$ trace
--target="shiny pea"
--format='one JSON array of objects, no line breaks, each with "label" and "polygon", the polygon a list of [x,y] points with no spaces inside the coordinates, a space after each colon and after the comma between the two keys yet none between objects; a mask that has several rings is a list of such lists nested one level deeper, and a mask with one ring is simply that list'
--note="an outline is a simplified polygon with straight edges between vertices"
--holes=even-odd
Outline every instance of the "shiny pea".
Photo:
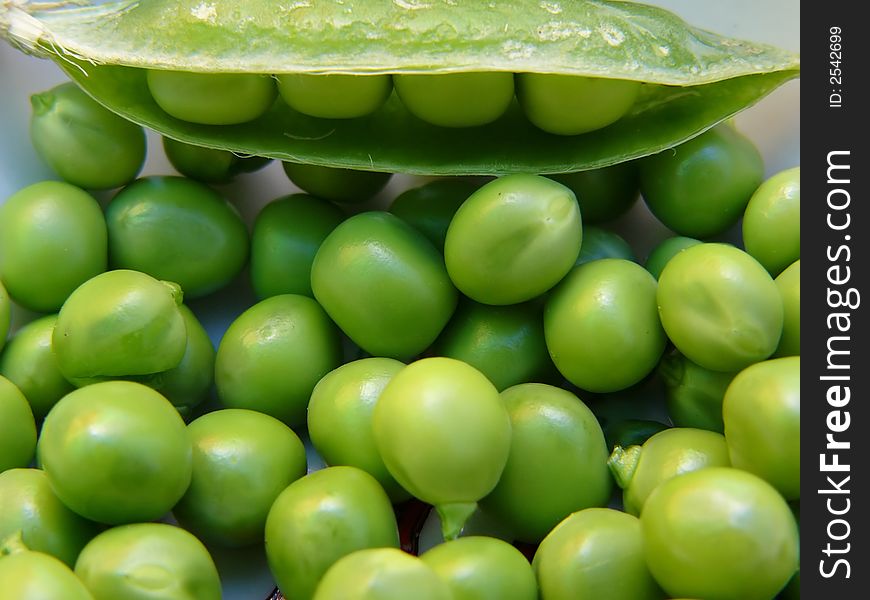
[{"label": "shiny pea", "polygon": [[140,179],[120,191],[112,200],[106,210],[110,262],[117,268],[138,270],[159,279],[172,281],[180,285],[187,299],[200,297],[223,287],[241,270],[248,256],[248,232],[236,209],[218,194],[203,184],[186,178],[153,176]]},{"label": "shiny pea", "polygon": [[101,208],[94,198],[79,188],[63,182],[45,181],[25,187],[9,197],[0,207],[0,277],[10,297],[17,303],[29,309],[41,312],[56,312],[72,292],[83,283],[107,269],[107,237],[105,220]]},{"label": "shiny pea", "polygon": [[122,186],[133,180],[142,168],[145,159],[146,141],[143,128],[115,114],[99,104],[73,83],[69,82],[31,97],[32,113],[30,124],[31,140],[36,151],[51,168],[67,182],[86,189],[108,189]]}]

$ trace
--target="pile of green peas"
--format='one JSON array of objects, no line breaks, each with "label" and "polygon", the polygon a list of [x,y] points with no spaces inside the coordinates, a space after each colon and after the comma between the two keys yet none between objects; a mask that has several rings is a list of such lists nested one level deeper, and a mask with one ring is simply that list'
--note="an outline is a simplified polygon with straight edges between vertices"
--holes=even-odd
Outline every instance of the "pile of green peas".
[{"label": "pile of green peas", "polygon": [[635,103],[643,83],[636,81],[550,74],[498,72],[462,72],[442,74],[282,74],[275,76],[244,73],[199,73],[163,70],[148,70],[146,80],[154,101],[169,115],[188,122],[211,125],[233,125],[257,119],[270,109],[277,95],[292,109],[308,116],[327,119],[352,119],[366,116],[379,109],[394,91],[406,109],[416,117],[434,126],[452,128],[483,126],[497,120],[507,111],[515,96],[529,121],[542,130],[557,135],[576,135],[606,127],[623,117]]},{"label": "pile of green peas", "polygon": [[[235,207],[210,186],[266,162],[166,141],[167,155],[183,177],[137,177],[146,150],[142,131],[101,108],[70,83],[34,98],[33,143],[64,181],[37,182],[0,204],[0,587],[10,597],[219,599],[222,585],[210,549],[264,546],[272,576],[288,599],[373,599],[752,598],[797,597],[799,476],[800,354],[799,167],[765,180],[759,152],[730,125],[722,125],[669,152],[609,168],[560,176],[512,175],[490,180],[439,179],[400,194],[386,211],[365,209],[391,176],[296,165],[284,169],[305,193],[277,198],[259,213],[250,232]],[[652,213],[674,232],[639,265],[627,242],[606,227],[637,200],[639,190]],[[212,296],[242,279],[255,297],[214,345],[188,303]],[[411,500],[433,505],[445,540],[417,557],[401,552],[395,508]],[[667,420],[638,419],[653,389],[666,398]],[[42,315],[8,336],[11,303]],[[742,219],[740,245],[713,241]],[[306,438],[327,466],[309,473]],[[119,188],[104,206],[85,190]],[[485,519],[499,536],[470,534]],[[534,552],[531,563],[510,541]]]}]

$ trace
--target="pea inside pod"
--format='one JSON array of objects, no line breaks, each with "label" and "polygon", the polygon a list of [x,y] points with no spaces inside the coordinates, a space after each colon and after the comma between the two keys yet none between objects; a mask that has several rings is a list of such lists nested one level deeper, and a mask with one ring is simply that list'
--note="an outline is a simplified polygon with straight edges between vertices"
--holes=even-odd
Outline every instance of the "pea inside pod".
[{"label": "pea inside pod", "polygon": [[[409,10],[404,3],[347,2],[293,6],[291,11],[274,11],[269,0],[255,0],[242,6],[225,0],[210,3],[207,16],[196,10],[197,5],[158,0],[144,4],[95,3],[87,10],[25,5],[40,27],[9,30],[16,44],[53,56],[52,47],[67,50],[57,62],[98,99],[125,116],[184,141],[238,152],[336,167],[433,174],[530,172],[555,173],[597,167],[654,153],[686,140],[750,105],[799,72],[797,56],[768,46],[730,39],[693,28],[663,9],[631,3],[568,3],[561,5],[557,22],[545,4],[532,0],[508,0],[486,9],[475,3],[430,3],[422,10]],[[549,134],[530,123],[516,103],[498,120],[481,127],[455,129],[434,126],[414,117],[396,94],[367,116],[340,120],[307,116],[278,102],[268,106],[275,85],[266,75],[328,75],[449,78],[481,73],[487,77],[520,73],[581,86],[587,78],[596,86],[620,80],[642,91],[626,114],[612,125],[587,134],[565,136]],[[222,90],[236,99],[248,86],[243,77],[265,82],[253,101],[230,102],[231,110],[186,101],[180,87],[151,85],[169,109],[195,107],[201,114],[175,116],[214,121],[245,121],[266,107],[266,115],[233,128],[186,123],[167,114],[150,97],[146,72],[217,78],[240,81]],[[584,121],[617,108],[618,103],[597,92],[580,98],[598,108],[583,115]],[[563,112],[556,125],[565,126],[574,114]],[[36,31],[54,43],[41,45]],[[149,34],[161,30],[159,44]],[[100,27],[108,19],[113,27]]]}]

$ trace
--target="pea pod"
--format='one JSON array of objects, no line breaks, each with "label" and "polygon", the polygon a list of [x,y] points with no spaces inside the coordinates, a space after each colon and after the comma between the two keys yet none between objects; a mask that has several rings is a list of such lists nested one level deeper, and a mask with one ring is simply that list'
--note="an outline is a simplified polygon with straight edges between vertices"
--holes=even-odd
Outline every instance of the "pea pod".
[{"label": "pea pod", "polygon": [[[696,29],[664,10],[635,3],[607,2],[546,3],[535,0],[508,0],[488,6],[479,3],[393,2],[296,3],[279,12],[269,0],[200,2],[196,0],[139,2],[135,1],[83,2],[18,2],[0,7],[0,32],[23,50],[52,57],[85,90],[115,112],[175,139],[203,146],[327,166],[391,172],[434,174],[533,172],[556,173],[599,167],[655,153],[687,140],[754,103],[800,72],[797,55],[764,45],[730,39]],[[514,101],[503,116],[482,128],[452,130],[430,125],[412,115],[395,94],[367,116],[339,121],[307,117],[278,100],[257,120],[227,128],[185,123],[166,114],[148,95],[145,68],[211,73],[428,74],[487,72],[542,73],[643,82],[636,102],[621,120],[595,132],[565,136],[548,134],[531,124]]]}]

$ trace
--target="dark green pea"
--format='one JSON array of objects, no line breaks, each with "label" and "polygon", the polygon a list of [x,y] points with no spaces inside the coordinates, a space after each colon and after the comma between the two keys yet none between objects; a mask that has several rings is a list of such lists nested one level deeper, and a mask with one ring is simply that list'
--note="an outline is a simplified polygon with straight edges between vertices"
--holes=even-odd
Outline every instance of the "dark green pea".
[{"label": "dark green pea", "polygon": [[355,215],[338,226],[325,240],[318,251],[312,267],[311,282],[315,297],[336,324],[359,346],[373,355],[403,360],[417,355],[433,343],[448,322],[456,307],[458,294],[448,276],[442,256],[423,235],[390,213],[373,211]]},{"label": "dark green pea", "polygon": [[261,299],[282,294],[297,294],[313,297],[311,286],[311,266],[322,241],[345,219],[342,211],[330,202],[303,194],[294,194],[272,201],[264,207],[255,220],[251,241],[251,280],[256,296]]},{"label": "dark green pea", "polygon": [[675,147],[640,160],[640,178],[642,195],[652,213],[666,226],[680,235],[705,238],[721,233],[736,223],[743,213],[752,195],[762,180],[764,169],[763,160],[759,152],[751,141],[726,123]]},{"label": "dark green pea", "polygon": [[187,299],[191,299],[208,294],[226,285],[243,267],[248,255],[248,232],[235,208],[210,188],[195,181],[179,177],[146,177],[135,182],[118,193],[105,210],[108,229],[110,261],[118,268],[138,270],[156,278],[175,282],[181,287]]},{"label": "dark green pea", "polygon": [[595,226],[584,226],[580,251],[575,265],[606,258],[617,258],[636,262],[636,258],[629,244],[620,235]]},{"label": "dark green pea", "polygon": [[639,177],[637,163],[632,160],[608,167],[548,176],[573,190],[580,205],[581,214],[584,224],[595,224],[613,220],[628,211],[639,196]]},{"label": "dark green pea", "polygon": [[191,410],[205,400],[213,383],[215,359],[215,350],[206,330],[187,306],[182,305],[178,307],[183,318],[187,334],[187,345],[181,361],[175,368],[146,378],[141,382],[161,393],[176,407],[183,416],[190,414]]},{"label": "dark green pea", "polygon": [[26,397],[36,419],[41,421],[58,400],[75,388],[66,380],[60,371],[52,347],[52,333],[57,320],[57,315],[50,315],[28,323],[18,331],[0,356],[0,374],[14,383]]},{"label": "dark green pea", "polygon": [[168,159],[174,168],[184,176],[206,183],[217,184],[230,182],[237,175],[256,171],[267,165],[272,159],[257,156],[241,157],[228,151],[198,146],[163,137],[163,148]]},{"label": "dark green pea", "polygon": [[342,356],[341,342],[338,330],[318,303],[309,297],[288,294],[268,298],[254,305],[237,317],[225,332],[218,349],[215,362],[215,381],[218,395],[223,405],[229,408],[252,409],[272,416],[293,427],[305,424],[307,404],[314,387],[322,377],[340,365]]},{"label": "dark green pea", "polygon": [[184,527],[203,540],[224,546],[239,547],[262,542],[267,515],[274,500],[288,485],[306,474],[306,458],[303,443],[291,429],[276,419],[260,412],[240,409],[227,409],[210,412],[196,419],[188,425],[187,430],[193,444],[193,468],[190,486],[173,509],[173,514]]},{"label": "dark green pea", "polygon": [[645,265],[646,268],[657,280],[668,261],[681,251],[685,249],[701,243],[701,241],[693,238],[678,236],[673,236],[662,241],[651,251],[646,260]]},{"label": "dark green pea", "polygon": [[549,373],[553,368],[544,338],[542,307],[531,303],[505,306],[484,305],[466,299],[460,306],[432,348],[433,354],[460,360],[469,364],[485,374],[499,391],[517,384],[533,381]]},{"label": "dark green pea", "polygon": [[626,419],[603,425],[603,429],[607,443],[609,449],[615,446],[629,447],[635,445],[641,445],[648,439],[655,434],[668,429],[668,425],[657,421],[641,419]]},{"label": "dark green pea", "polygon": [[678,427],[689,427],[708,430],[720,433],[724,431],[722,408],[725,391],[737,372],[722,372],[710,370],[696,364],[678,352],[674,351],[662,360],[658,368],[658,373],[665,384],[668,412],[674,425]]},{"label": "dark green pea", "polygon": [[372,198],[386,186],[393,174],[387,173],[336,168],[314,165],[283,162],[283,168],[290,181],[304,191],[318,197],[336,202],[353,204],[366,202]]},{"label": "dark green pea", "polygon": [[394,200],[389,211],[418,230],[443,252],[448,227],[454,215],[462,204],[478,187],[470,182],[459,179],[438,179],[422,186],[405,191]]},{"label": "dark green pea", "polygon": [[141,169],[145,159],[146,141],[143,128],[105,109],[73,83],[65,83],[48,91],[31,96],[32,114],[30,125],[31,140],[36,151],[51,168],[66,181],[79,187],[91,189],[108,189],[122,186],[133,180]]}]

